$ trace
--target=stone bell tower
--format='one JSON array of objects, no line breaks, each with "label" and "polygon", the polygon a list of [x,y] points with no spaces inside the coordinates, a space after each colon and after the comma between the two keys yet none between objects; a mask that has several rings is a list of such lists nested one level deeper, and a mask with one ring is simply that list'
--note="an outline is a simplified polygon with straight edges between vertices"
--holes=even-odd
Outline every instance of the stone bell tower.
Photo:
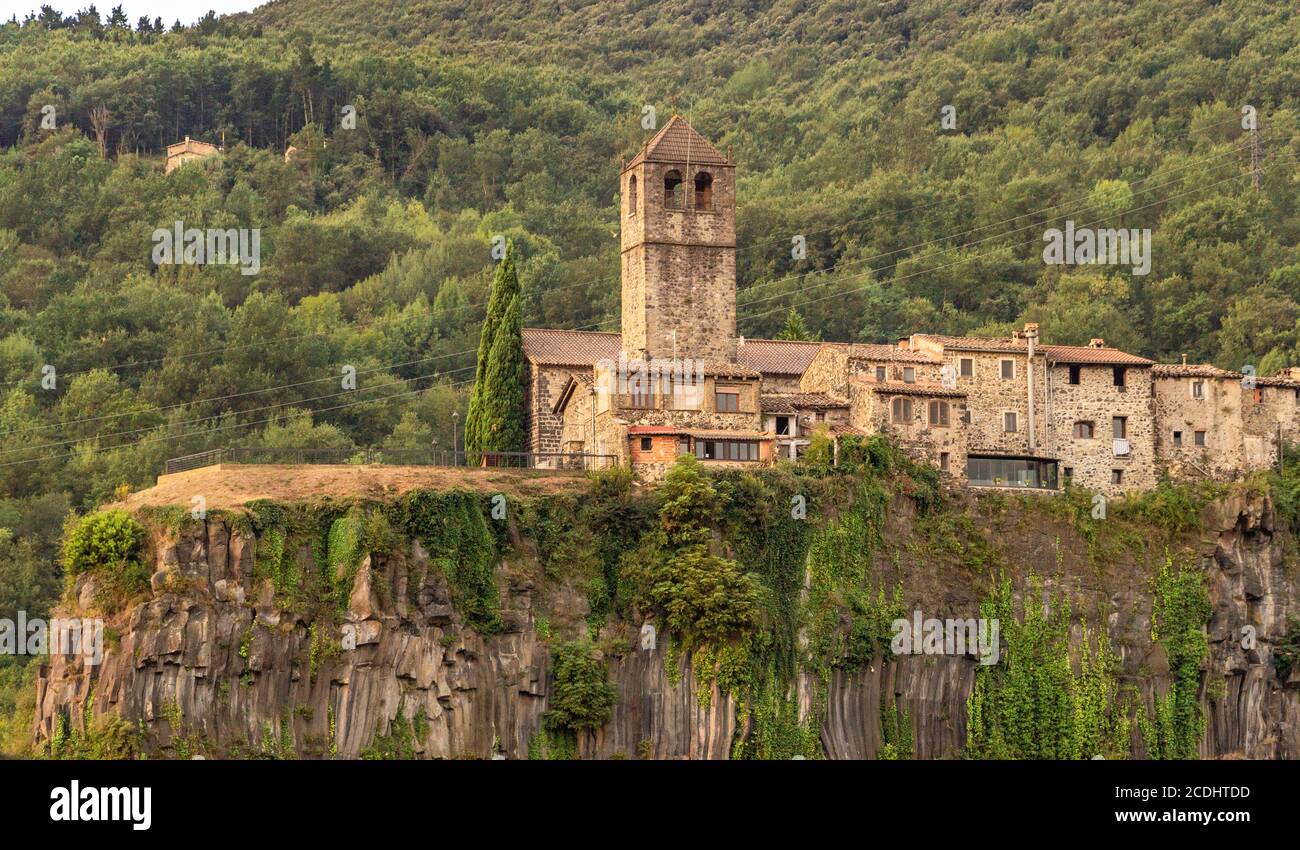
[{"label": "stone bell tower", "polygon": [[621,218],[622,348],[629,358],[688,358],[710,362],[734,363],[736,359],[735,170],[733,163],[677,115],[621,170]]}]

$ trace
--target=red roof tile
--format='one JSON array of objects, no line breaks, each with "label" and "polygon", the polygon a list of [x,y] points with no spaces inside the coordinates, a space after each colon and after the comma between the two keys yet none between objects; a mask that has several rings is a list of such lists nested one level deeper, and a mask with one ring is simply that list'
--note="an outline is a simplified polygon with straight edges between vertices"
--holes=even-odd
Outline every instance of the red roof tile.
[{"label": "red roof tile", "polygon": [[1012,339],[1008,337],[990,338],[946,336],[931,334],[916,334],[915,337],[937,341],[945,347],[956,350],[985,351],[997,352],[1002,351],[1017,352],[1026,350],[1026,342],[1022,339]]},{"label": "red roof tile", "polygon": [[524,328],[522,334],[525,357],[532,362],[541,365],[588,367],[603,359],[617,359],[621,349],[621,335],[616,333],[555,329]]},{"label": "red roof tile", "polygon": [[[528,360],[539,365],[589,367],[603,359],[617,359],[621,350],[621,335],[617,333],[554,329],[523,328],[524,353]],[[705,372],[734,374],[744,378],[746,370],[765,374],[802,375],[822,345],[845,345],[841,343],[825,343],[798,341],[745,339],[738,347],[738,365],[707,363]]]},{"label": "red roof tile", "polygon": [[856,343],[848,345],[850,358],[859,360],[901,362],[910,363],[937,363],[938,359],[922,351],[906,349],[896,345],[880,344],[867,344]]},{"label": "red roof tile", "polygon": [[910,395],[932,397],[940,397],[963,398],[967,396],[966,392],[954,389],[949,389],[932,385],[887,383],[871,386],[874,392],[885,395]]},{"label": "red roof tile", "polygon": [[655,135],[625,167],[624,171],[644,161],[667,163],[693,163],[723,165],[731,165],[730,161],[683,119],[675,114],[659,133]]},{"label": "red roof tile", "polygon": [[760,396],[760,404],[762,412],[767,413],[789,414],[794,413],[796,409],[813,410],[821,410],[833,408],[849,408],[849,402],[823,393],[765,393]]},{"label": "red roof tile", "polygon": [[743,365],[767,374],[802,375],[811,363],[823,345],[846,347],[844,343],[828,343],[804,341],[745,339],[738,346],[738,359]]},{"label": "red roof tile", "polygon": [[1080,364],[1129,365],[1140,367],[1153,365],[1154,361],[1113,348],[1108,347],[1044,345],[1040,347],[1050,360],[1057,363]]},{"label": "red roof tile", "polygon": [[1152,368],[1152,375],[1156,378],[1173,378],[1194,377],[1232,379],[1238,379],[1242,377],[1242,373],[1221,369],[1209,364],[1155,364]]}]

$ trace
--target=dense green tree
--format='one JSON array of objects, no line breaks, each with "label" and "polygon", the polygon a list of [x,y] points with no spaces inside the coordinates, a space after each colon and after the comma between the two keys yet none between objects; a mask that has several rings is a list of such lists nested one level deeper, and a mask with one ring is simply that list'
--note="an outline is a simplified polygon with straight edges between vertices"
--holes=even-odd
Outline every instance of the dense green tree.
[{"label": "dense green tree", "polygon": [[465,424],[465,450],[471,452],[496,451],[523,451],[525,443],[525,422],[524,389],[526,373],[522,344],[521,294],[514,256],[514,243],[510,242],[498,267],[481,334],[475,380]]},{"label": "dense green tree", "polygon": [[820,339],[820,335],[809,331],[802,315],[792,306],[786,314],[785,323],[780,333],[776,335],[776,339],[790,340],[815,341]]}]

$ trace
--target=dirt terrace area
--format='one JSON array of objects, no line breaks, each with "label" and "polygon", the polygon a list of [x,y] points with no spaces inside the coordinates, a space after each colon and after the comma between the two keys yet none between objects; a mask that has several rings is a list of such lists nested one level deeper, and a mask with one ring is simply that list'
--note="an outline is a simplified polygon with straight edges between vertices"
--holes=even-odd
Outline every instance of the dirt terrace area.
[{"label": "dirt terrace area", "polygon": [[580,472],[527,469],[491,469],[372,465],[244,465],[222,464],[161,476],[154,487],[129,495],[120,505],[130,509],[149,506],[191,505],[194,496],[203,496],[209,509],[234,508],[259,499],[294,502],[322,499],[389,499],[415,489],[445,490],[458,488],[517,496],[533,496],[584,488],[587,482]]}]

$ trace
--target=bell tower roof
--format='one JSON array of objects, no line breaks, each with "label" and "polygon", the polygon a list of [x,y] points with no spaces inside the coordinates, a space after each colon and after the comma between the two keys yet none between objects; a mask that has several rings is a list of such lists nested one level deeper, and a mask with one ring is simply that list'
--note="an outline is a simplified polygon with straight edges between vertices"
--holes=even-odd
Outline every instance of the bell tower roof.
[{"label": "bell tower roof", "polygon": [[624,173],[642,162],[677,163],[692,163],[731,166],[731,160],[722,154],[679,115],[673,115],[666,125],[653,137],[623,169]]}]

